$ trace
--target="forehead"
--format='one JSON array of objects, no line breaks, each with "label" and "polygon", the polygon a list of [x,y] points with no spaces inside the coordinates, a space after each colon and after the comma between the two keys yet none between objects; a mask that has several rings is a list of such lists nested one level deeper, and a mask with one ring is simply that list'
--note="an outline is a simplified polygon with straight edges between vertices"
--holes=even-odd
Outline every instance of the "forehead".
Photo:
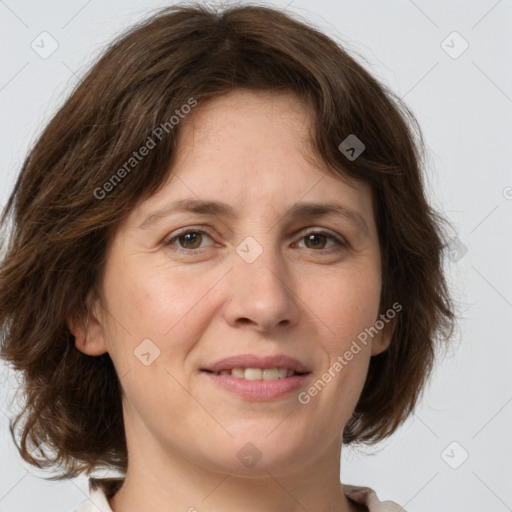
[{"label": "forehead", "polygon": [[[290,187],[289,176],[294,175],[296,179],[305,178],[307,173],[315,178],[328,177],[332,180],[341,181],[311,150],[312,118],[307,106],[293,92],[279,92],[239,90],[211,99],[196,109],[191,117],[182,124],[179,135],[174,170],[182,175],[186,172],[202,175],[200,179],[217,178],[224,174],[229,175],[230,181],[244,172],[247,180],[264,174],[267,180],[283,181]],[[364,188],[363,184],[346,176],[345,180],[355,187]]]},{"label": "forehead", "polygon": [[228,94],[212,99],[198,106],[191,117],[185,119],[180,128],[177,150],[169,180],[161,190],[142,204],[136,220],[176,199],[216,200],[232,204],[234,209],[247,213],[261,211],[282,215],[281,209],[288,209],[298,201],[341,203],[350,209],[371,215],[371,190],[367,184],[347,177],[343,180],[311,154],[311,118],[308,109],[295,94],[245,91],[235,91]]},{"label": "forehead", "polygon": [[258,92],[239,90],[208,100],[196,109],[190,117],[185,120],[180,128],[178,139],[177,164],[191,153],[196,158],[204,157],[208,158],[213,157],[230,159],[243,157],[248,167],[254,160],[264,158],[267,154],[274,159],[278,157],[301,161],[305,158],[312,158],[310,148],[311,141],[310,130],[312,120],[307,107],[294,93],[273,93],[266,91]]},{"label": "forehead", "polygon": [[[252,124],[256,121],[260,123],[274,125],[276,117],[280,118],[281,124],[286,124],[294,137],[303,134],[311,122],[309,108],[294,91],[255,91],[243,89],[239,89],[206,100],[197,108],[184,124],[184,130],[190,129],[200,132],[200,137],[205,137],[218,130],[222,126],[225,132],[230,127],[224,123],[231,121],[236,121],[237,125]],[[248,123],[243,123],[245,118]],[[244,115],[240,115],[243,111]]]}]

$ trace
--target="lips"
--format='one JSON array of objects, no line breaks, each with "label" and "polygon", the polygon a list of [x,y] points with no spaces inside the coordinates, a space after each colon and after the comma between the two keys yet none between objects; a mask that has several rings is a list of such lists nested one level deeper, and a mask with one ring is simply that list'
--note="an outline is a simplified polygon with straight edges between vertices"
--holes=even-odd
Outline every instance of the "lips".
[{"label": "lips", "polygon": [[[310,368],[304,363],[292,357],[284,355],[270,356],[259,356],[252,354],[243,354],[222,359],[201,369],[201,374],[221,389],[237,395],[245,400],[261,402],[284,398],[297,391],[305,385],[312,375]],[[282,374],[276,379],[276,368]],[[244,376],[238,374],[244,370]]]},{"label": "lips", "polygon": [[304,388],[311,377],[311,374],[299,374],[276,380],[248,380],[228,375],[220,375],[206,371],[200,373],[219,389],[222,389],[232,395],[236,395],[245,400],[257,402],[265,402],[271,400],[275,400],[292,396],[300,390]]},{"label": "lips", "polygon": [[231,370],[234,368],[258,368],[262,369],[281,368],[286,368],[300,374],[310,373],[309,368],[302,362],[292,357],[284,355],[270,356],[259,356],[252,354],[243,354],[222,359],[209,365],[201,370],[217,373],[226,370]]}]

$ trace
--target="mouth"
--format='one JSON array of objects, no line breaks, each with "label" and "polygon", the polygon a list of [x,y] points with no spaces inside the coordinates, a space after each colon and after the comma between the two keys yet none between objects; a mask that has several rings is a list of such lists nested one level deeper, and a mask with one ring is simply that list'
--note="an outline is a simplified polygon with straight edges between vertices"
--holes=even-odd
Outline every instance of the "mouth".
[{"label": "mouth", "polygon": [[255,401],[266,401],[284,397],[304,386],[308,378],[312,373],[306,365],[294,358],[283,355],[264,357],[248,354],[226,358],[201,369],[201,373],[221,389],[237,395],[246,400]]},{"label": "mouth", "polygon": [[288,378],[298,375],[305,375],[310,372],[298,372],[292,369],[284,367],[278,368],[279,367],[271,368],[248,368],[236,367],[238,368],[226,369],[216,372],[208,370],[202,370],[215,375],[228,375],[240,379],[254,381],[258,380],[271,381]]}]

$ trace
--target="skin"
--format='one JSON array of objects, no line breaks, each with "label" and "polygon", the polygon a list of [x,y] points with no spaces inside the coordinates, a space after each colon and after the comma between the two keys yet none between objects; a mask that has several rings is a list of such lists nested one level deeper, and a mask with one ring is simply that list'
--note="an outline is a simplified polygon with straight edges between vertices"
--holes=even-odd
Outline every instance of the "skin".
[{"label": "skin", "polygon": [[[369,185],[362,182],[345,182],[307,154],[310,118],[303,105],[291,94],[236,91],[200,106],[183,123],[175,166],[168,182],[157,193],[137,206],[119,227],[109,244],[102,289],[104,302],[92,301],[88,332],[70,322],[77,349],[91,356],[109,352],[121,381],[129,461],[125,485],[110,501],[113,512],[244,511],[248,512],[363,511],[345,497],[340,479],[341,436],[361,394],[371,357],[387,349],[391,338],[393,321],[380,331],[307,405],[299,404],[296,391],[274,401],[250,402],[217,386],[199,369],[222,358],[241,353],[272,355],[284,353],[305,362],[312,370],[307,390],[350,346],[360,332],[376,323],[381,289],[380,250]],[[185,198],[220,200],[241,210],[238,219],[178,212],[143,230],[138,228],[147,215],[174,200]],[[340,202],[363,215],[369,229],[369,237],[340,215],[306,219],[286,219],[284,213],[298,201]],[[235,250],[248,235],[261,245],[263,252],[249,265]],[[151,339],[161,354],[147,367],[133,353],[143,339]],[[236,453],[250,441],[263,455],[254,467],[243,466]],[[313,245],[305,234],[324,229],[348,241],[349,247],[338,246],[334,240],[320,236]],[[179,230],[190,227],[207,233],[180,239],[165,247],[164,241]],[[199,247],[195,255],[186,252]]]}]

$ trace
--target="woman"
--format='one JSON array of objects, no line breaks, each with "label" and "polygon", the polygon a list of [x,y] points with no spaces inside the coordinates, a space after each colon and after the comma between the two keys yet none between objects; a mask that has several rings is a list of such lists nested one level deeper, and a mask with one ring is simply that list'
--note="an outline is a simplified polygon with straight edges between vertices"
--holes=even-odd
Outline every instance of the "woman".
[{"label": "woman", "polygon": [[[379,512],[404,509],[393,502],[380,502],[372,488],[340,483],[341,445],[378,442],[393,434],[412,412],[431,371],[436,340],[449,341],[454,316],[442,269],[442,218],[428,206],[422,184],[419,129],[415,138],[409,111],[332,40],[300,21],[270,8],[240,5],[218,13],[203,6],[169,7],[132,29],[109,48],[54,117],[26,159],[3,216],[2,227],[11,216],[14,227],[0,271],[0,321],[2,328],[2,356],[23,372],[25,405],[10,431],[20,430],[20,454],[30,463],[61,470],[57,478],[69,478],[105,467],[120,471],[120,479],[90,479],[90,497],[76,510],[131,511],[298,510]],[[32,450],[43,442],[55,449],[55,457],[33,458]]]}]

